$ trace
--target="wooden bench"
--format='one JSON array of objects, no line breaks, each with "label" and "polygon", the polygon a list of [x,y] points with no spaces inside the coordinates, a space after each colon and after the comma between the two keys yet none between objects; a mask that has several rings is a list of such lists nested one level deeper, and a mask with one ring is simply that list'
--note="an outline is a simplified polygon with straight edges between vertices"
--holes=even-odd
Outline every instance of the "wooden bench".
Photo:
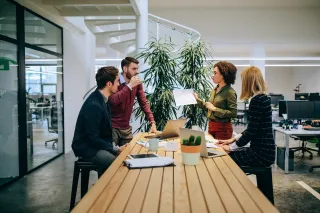
[{"label": "wooden bench", "polygon": [[208,212],[265,212],[272,213],[278,211],[251,181],[247,178],[245,174],[233,161],[229,156],[225,156],[207,159],[203,158],[197,166],[183,166],[182,161],[181,152],[166,152],[160,148],[157,155],[164,156],[169,156],[175,159],[176,167],[169,167],[149,169],[141,169],[130,170],[122,164],[128,154],[147,153],[147,149],[136,143],[139,139],[143,139],[144,133],[139,133],[134,138],[129,145],[120,155],[72,211],[74,213],[91,213],[110,212],[114,213],[119,212],[131,213],[142,212],[150,213],[157,212],[169,213],[173,212],[178,213],[199,212],[203,213]]}]

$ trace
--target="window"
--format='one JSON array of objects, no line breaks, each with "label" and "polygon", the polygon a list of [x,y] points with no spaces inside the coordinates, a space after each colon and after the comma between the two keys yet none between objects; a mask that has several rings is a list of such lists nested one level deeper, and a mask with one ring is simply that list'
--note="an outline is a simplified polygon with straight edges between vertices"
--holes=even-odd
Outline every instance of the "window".
[{"label": "window", "polygon": [[48,85],[44,84],[43,87],[43,94],[47,95],[52,94],[56,94],[56,85]]},{"label": "window", "polygon": [[0,34],[1,34],[8,37],[16,39],[17,35],[16,26],[16,9],[15,5],[11,3],[6,1],[0,0],[1,1],[0,14]]},{"label": "window", "polygon": [[31,13],[27,11],[25,13],[25,42],[31,44],[35,45],[54,52],[58,53],[62,53],[62,44],[61,29],[50,23]]}]

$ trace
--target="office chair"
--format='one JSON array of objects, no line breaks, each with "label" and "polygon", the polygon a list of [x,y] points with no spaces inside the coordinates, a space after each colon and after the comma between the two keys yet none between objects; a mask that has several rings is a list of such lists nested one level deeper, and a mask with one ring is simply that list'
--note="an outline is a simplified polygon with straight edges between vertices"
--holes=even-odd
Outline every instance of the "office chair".
[{"label": "office chair", "polygon": [[316,165],[318,166],[314,166],[310,167],[309,171],[312,172],[313,172],[313,169],[318,168],[320,168],[320,165]]},{"label": "office chair", "polygon": [[318,151],[318,154],[320,154],[320,152],[317,150],[310,148],[309,148],[306,146],[308,142],[311,143],[318,143],[318,139],[314,136],[290,136],[296,140],[301,140],[302,142],[302,143],[301,147],[294,147],[289,149],[293,151],[293,152],[302,151],[302,156],[304,156],[304,153],[307,152],[310,154],[309,157],[310,160],[314,159],[313,158],[313,153],[310,151]]},{"label": "office chair", "polygon": [[245,121],[245,117],[247,116],[246,113],[247,115],[247,110],[246,105],[248,105],[244,102],[237,102],[237,114],[236,118],[233,119],[233,120],[235,124],[235,125],[239,125],[241,124],[245,125],[246,124]]},{"label": "office chair", "polygon": [[[51,110],[51,123],[50,123],[48,118],[47,117],[48,131],[50,133],[54,133],[58,134],[58,114],[57,105],[55,104],[53,104]],[[58,141],[58,138],[56,138],[49,140],[45,141],[45,145],[47,145],[48,142],[53,142],[52,147],[54,148]]]},{"label": "office chair", "polygon": [[[50,133],[54,133],[58,134],[58,133],[57,129],[53,128],[52,127],[50,124],[49,120],[50,119],[46,118],[48,126],[48,132]],[[55,139],[51,139],[46,141],[45,142],[46,147],[48,142],[53,142],[52,147],[54,148],[58,141],[58,138],[53,138]]]},{"label": "office chair", "polygon": [[[320,165],[316,165],[318,166],[311,166],[309,170],[309,172],[313,172],[313,169],[318,168],[320,168]],[[318,155],[320,155],[320,140],[316,145],[318,148]]]},{"label": "office chair", "polygon": [[245,124],[244,119],[245,113],[243,112],[237,112],[237,117],[235,119],[235,125],[238,125],[243,124],[244,125]]}]

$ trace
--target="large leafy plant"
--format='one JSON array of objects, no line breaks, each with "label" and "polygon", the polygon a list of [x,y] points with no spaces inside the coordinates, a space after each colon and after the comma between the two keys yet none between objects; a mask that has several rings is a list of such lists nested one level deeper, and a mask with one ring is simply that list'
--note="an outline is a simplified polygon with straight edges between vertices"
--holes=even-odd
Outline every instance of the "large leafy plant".
[{"label": "large leafy plant", "polygon": [[[180,70],[179,69],[178,76],[179,82],[182,87],[186,89],[193,89],[198,94],[201,99],[208,101],[213,86],[209,80],[212,68],[212,64],[206,60],[208,56],[211,57],[211,53],[210,49],[206,43],[202,41],[196,42],[191,41],[187,41],[184,46],[180,50],[180,55],[178,58]],[[207,125],[206,114],[207,116],[207,111],[198,107],[197,105],[188,105],[183,107],[183,116],[187,118],[187,122],[186,127],[189,128],[194,125],[198,126],[203,129],[206,129]]]},{"label": "large leafy plant", "polygon": [[[175,106],[172,90],[178,85],[176,73],[176,67],[177,65],[175,59],[172,55],[174,48],[174,46],[170,39],[164,41],[160,40],[152,39],[146,46],[148,46],[136,57],[144,60],[144,63],[149,63],[149,68],[141,72],[144,76],[144,88],[151,88],[150,91],[146,91],[146,96],[148,101],[156,123],[158,129],[162,130],[168,120],[177,118],[177,109]],[[135,131],[147,131],[150,127],[150,125],[146,119],[145,115],[139,106],[136,103],[134,111],[135,118],[140,120],[140,127]]]}]

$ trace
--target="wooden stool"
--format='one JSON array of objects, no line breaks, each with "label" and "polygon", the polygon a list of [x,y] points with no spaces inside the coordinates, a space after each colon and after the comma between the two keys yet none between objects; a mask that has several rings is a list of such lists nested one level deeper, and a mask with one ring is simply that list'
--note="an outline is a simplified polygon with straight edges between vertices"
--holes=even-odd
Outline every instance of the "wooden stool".
[{"label": "wooden stool", "polygon": [[85,160],[81,158],[79,158],[74,164],[74,170],[73,179],[71,196],[70,207],[70,211],[72,210],[75,204],[76,195],[77,193],[77,189],[79,177],[80,171],[81,173],[81,199],[85,195],[88,190],[89,177],[90,173],[91,170],[97,171],[97,167],[91,162]]},{"label": "wooden stool", "polygon": [[257,185],[260,190],[268,199],[273,205],[274,203],[273,187],[272,176],[272,171],[271,167],[252,167],[242,166],[241,168],[245,173],[250,174],[254,174],[256,175]]}]

